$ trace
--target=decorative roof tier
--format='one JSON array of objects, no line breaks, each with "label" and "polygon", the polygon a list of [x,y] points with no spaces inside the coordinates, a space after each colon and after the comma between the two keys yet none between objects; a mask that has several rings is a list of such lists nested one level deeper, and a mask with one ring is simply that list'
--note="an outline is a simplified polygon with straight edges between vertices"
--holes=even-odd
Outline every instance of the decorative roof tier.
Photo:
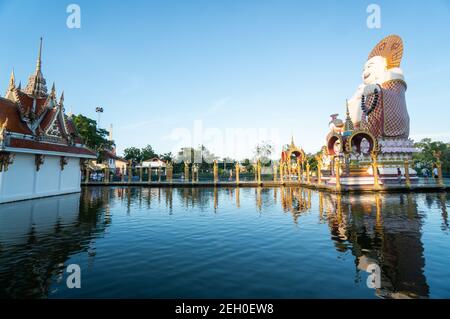
[{"label": "decorative roof tier", "polygon": [[47,95],[46,81],[42,73],[41,67],[42,63],[41,64],[42,44],[42,36],[40,39],[40,44],[39,48],[38,55],[35,72],[30,76],[25,91],[27,94],[37,98],[43,97]]},{"label": "decorative roof tier", "polygon": [[46,81],[42,73],[42,39],[41,37],[35,73],[30,76],[26,89],[22,90],[20,86],[16,87],[14,70],[12,71],[9,82],[9,85],[4,98],[0,98],[0,127],[5,126],[0,137],[0,150],[4,150],[9,147],[20,148],[25,148],[34,150],[39,149],[46,151],[53,150],[56,152],[70,153],[88,155],[92,157],[97,155],[83,146],[82,141],[76,130],[71,118],[64,114],[64,93],[62,93],[59,102],[56,97],[56,86],[53,84],[49,95],[47,91]]}]

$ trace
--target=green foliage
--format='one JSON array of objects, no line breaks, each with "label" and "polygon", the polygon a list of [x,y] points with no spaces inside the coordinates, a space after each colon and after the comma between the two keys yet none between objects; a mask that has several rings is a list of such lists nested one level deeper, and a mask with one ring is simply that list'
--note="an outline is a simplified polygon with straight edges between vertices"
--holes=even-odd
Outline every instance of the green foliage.
[{"label": "green foliage", "polygon": [[154,151],[151,145],[147,145],[147,146],[141,149],[140,153],[141,157],[141,160],[144,161],[158,156]]},{"label": "green foliage", "polygon": [[420,174],[421,174],[423,168],[428,169],[428,172],[431,173],[433,166],[436,161],[435,152],[441,152],[441,158],[442,168],[443,174],[448,175],[450,172],[450,143],[446,143],[439,141],[433,141],[429,138],[426,138],[415,144],[415,147],[421,151],[413,155],[414,165],[415,170]]},{"label": "green foliage", "polygon": [[114,142],[107,139],[109,133],[106,129],[97,128],[97,124],[95,120],[89,118],[80,114],[72,117],[73,122],[77,130],[77,131],[84,141],[85,144],[91,149],[97,152],[106,149],[110,149],[114,146]]},{"label": "green foliage", "polygon": [[141,162],[142,155],[140,149],[135,147],[129,147],[124,150],[124,157],[125,159],[130,161],[130,159],[133,163],[137,163]]},{"label": "green foliage", "polygon": [[307,160],[310,166],[310,171],[313,171],[317,169],[318,163],[316,158],[316,154],[307,154]]},{"label": "green foliage", "polygon": [[244,161],[240,164],[243,166],[244,166],[247,172],[252,172],[254,171],[254,167],[252,162],[248,159],[244,159]]},{"label": "green foliage", "polygon": [[169,162],[173,160],[173,156],[171,152],[167,153],[165,153],[160,155],[159,158],[164,161]]}]

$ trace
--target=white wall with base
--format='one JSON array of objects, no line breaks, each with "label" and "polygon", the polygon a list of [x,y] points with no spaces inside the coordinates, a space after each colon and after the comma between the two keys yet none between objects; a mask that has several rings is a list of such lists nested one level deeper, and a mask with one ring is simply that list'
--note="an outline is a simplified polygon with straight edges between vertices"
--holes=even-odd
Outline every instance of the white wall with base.
[{"label": "white wall with base", "polygon": [[62,170],[61,165],[61,156],[48,155],[44,155],[44,160],[37,171],[35,160],[35,154],[19,153],[12,153],[15,155],[13,163],[9,166],[7,171],[0,172],[0,203],[3,203],[35,198],[80,192],[81,177],[80,162],[80,158],[66,156],[67,163]]}]

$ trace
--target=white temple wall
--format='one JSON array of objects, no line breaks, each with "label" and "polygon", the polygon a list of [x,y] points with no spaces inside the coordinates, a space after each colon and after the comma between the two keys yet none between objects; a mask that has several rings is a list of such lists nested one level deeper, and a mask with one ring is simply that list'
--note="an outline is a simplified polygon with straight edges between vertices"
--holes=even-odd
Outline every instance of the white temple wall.
[{"label": "white temple wall", "polygon": [[14,163],[9,166],[8,171],[0,173],[0,203],[9,202],[42,197],[79,192],[81,189],[80,185],[81,177],[79,158],[69,157],[67,165],[61,170],[60,162],[61,156],[44,155],[44,162],[40,167],[39,171],[36,170],[35,159],[35,154],[15,153]]}]

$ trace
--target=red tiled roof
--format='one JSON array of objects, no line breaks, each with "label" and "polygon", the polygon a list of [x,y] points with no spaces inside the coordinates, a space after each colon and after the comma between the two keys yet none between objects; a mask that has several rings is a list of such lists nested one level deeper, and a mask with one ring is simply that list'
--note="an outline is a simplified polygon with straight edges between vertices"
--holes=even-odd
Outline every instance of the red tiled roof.
[{"label": "red tiled roof", "polygon": [[14,138],[11,138],[8,147],[15,148],[19,148],[45,151],[66,153],[77,154],[88,155],[96,157],[96,153],[86,148],[73,146],[60,145],[34,141],[32,140],[26,140]]},{"label": "red tiled roof", "polygon": [[7,117],[8,119],[8,124],[6,128],[8,132],[13,132],[21,134],[32,134],[28,127],[25,123],[21,121],[18,111],[17,105],[9,100],[0,97],[0,123],[4,122]]},{"label": "red tiled roof", "polygon": [[105,157],[120,161],[127,162],[128,162],[128,161],[118,156],[112,152],[107,150],[104,150],[103,153]]},{"label": "red tiled roof", "polygon": [[45,131],[52,122],[57,112],[57,110],[56,109],[52,109],[47,112],[42,119],[39,125],[42,131]]}]

